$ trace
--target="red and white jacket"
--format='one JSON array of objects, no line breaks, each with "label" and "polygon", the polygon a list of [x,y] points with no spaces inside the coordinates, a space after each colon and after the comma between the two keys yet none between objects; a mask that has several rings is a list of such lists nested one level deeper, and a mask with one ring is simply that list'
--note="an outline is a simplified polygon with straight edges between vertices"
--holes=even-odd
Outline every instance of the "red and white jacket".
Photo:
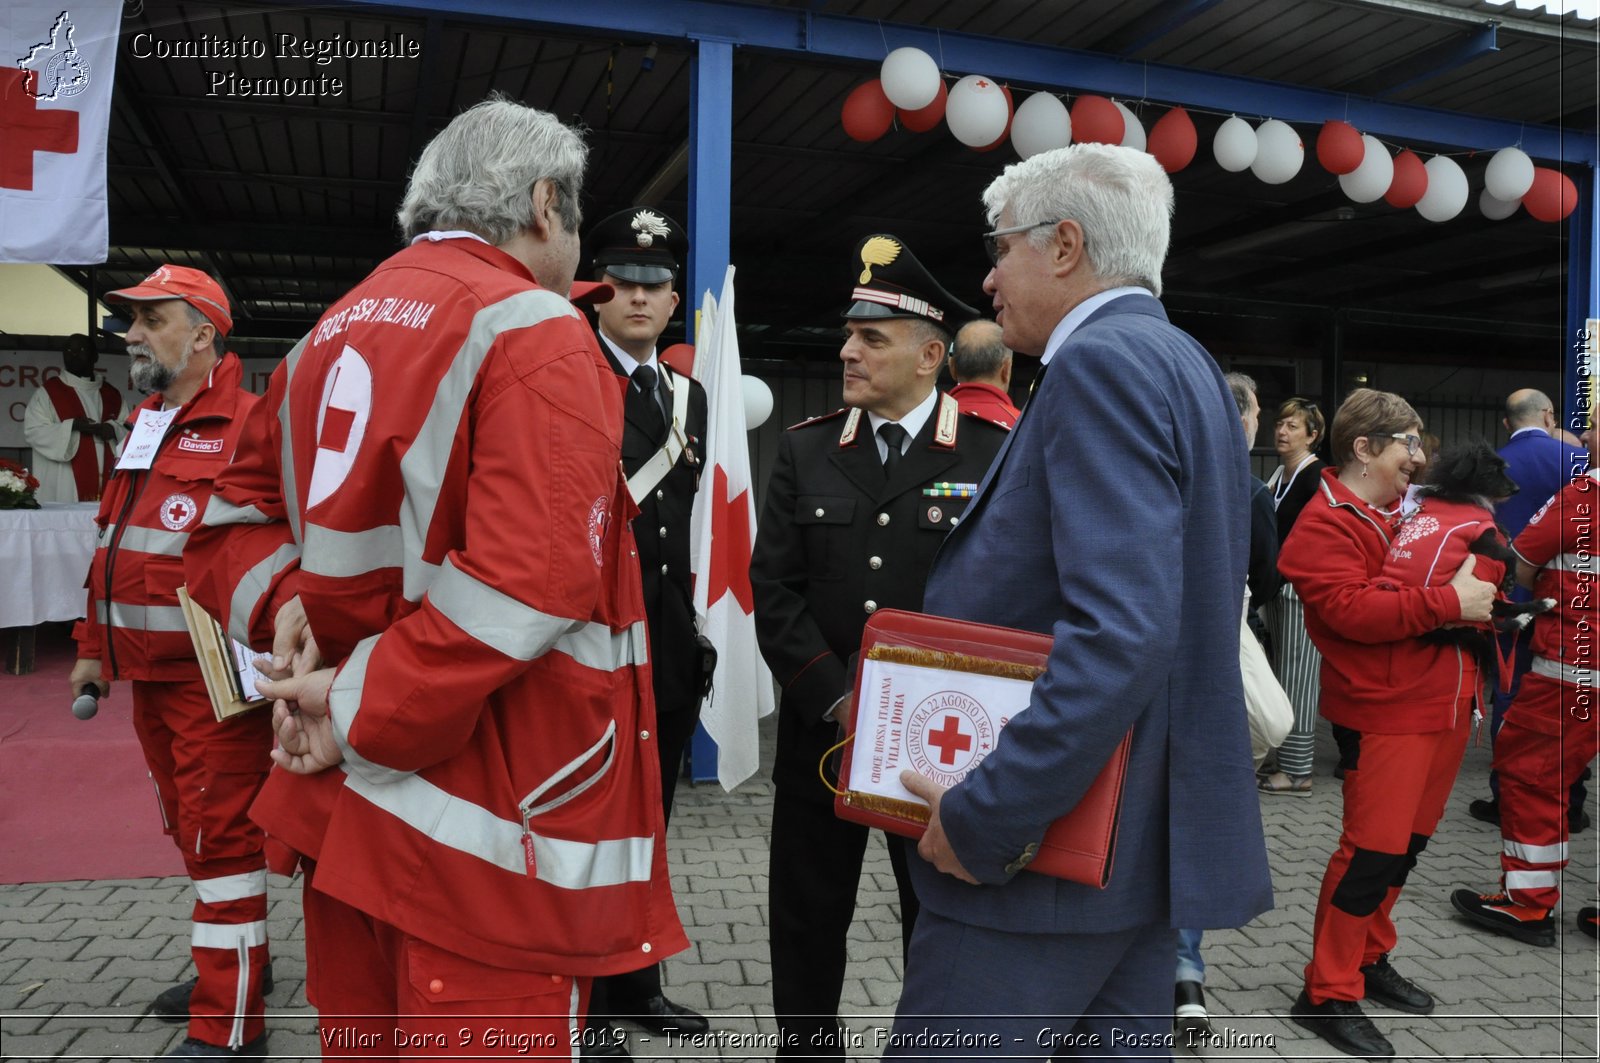
[{"label": "red and white jacket", "polygon": [[340,767],[308,778],[274,770],[251,813],[271,835],[317,861],[315,887],[435,945],[491,965],[584,976],[637,969],[687,946],[669,888],[643,600],[620,454],[623,396],[584,319],[562,296],[540,289],[523,265],[484,242],[458,238],[414,245],[387,260],[329,311],[277,370],[186,559],[193,591],[238,638],[266,647],[277,607],[298,592],[324,658],[337,664],[330,709],[345,759]]},{"label": "red and white jacket", "polygon": [[1600,528],[1600,470],[1591,470],[1570,483],[1547,502],[1512,544],[1521,559],[1538,569],[1534,585],[1534,596],[1556,600],[1555,608],[1535,619],[1531,646],[1534,657],[1533,672],[1573,686],[1600,687],[1600,654],[1596,650],[1596,639],[1600,637],[1600,614],[1596,533]]},{"label": "red and white jacket", "polygon": [[[1398,524],[1381,572],[1382,577],[1409,586],[1439,587],[1448,585],[1470,554],[1470,546],[1486,531],[1499,531],[1493,513],[1481,505],[1447,500],[1434,495],[1423,494],[1419,508]],[[1483,555],[1478,555],[1473,574],[1481,580],[1499,585],[1504,578],[1505,568],[1503,563]],[[1489,624],[1478,625],[1488,630]]]},{"label": "red and white jacket", "polygon": [[[80,658],[101,659],[104,678],[156,681],[201,680],[201,674],[176,591],[184,582],[182,553],[209,500],[215,478],[227,466],[248,412],[258,403],[257,397],[241,388],[242,368],[237,356],[226,354],[214,367],[204,387],[182,407],[160,443],[149,470],[118,470],[110,477],[96,518],[101,530],[87,581],[89,596],[86,618],[74,630]],[[128,423],[135,423],[143,410],[160,410],[163,401],[158,394],[137,405]]]},{"label": "red and white jacket", "polygon": [[1394,535],[1388,517],[1358,497],[1329,468],[1324,470],[1316,494],[1306,503],[1279,555],[1279,572],[1291,582],[1304,603],[1307,632],[1322,655],[1320,713],[1334,723],[1367,733],[1425,733],[1453,726],[1461,699],[1472,695],[1478,685],[1476,661],[1458,647],[1427,644],[1414,637],[1460,619],[1460,599],[1449,586],[1410,586],[1380,574]]}]

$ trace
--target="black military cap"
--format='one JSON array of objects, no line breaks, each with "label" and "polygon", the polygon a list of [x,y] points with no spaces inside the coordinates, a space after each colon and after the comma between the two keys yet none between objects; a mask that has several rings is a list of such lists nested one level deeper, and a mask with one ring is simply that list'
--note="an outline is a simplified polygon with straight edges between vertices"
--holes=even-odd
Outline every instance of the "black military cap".
[{"label": "black military cap", "polygon": [[900,239],[889,234],[873,234],[864,238],[857,247],[852,265],[855,275],[854,302],[843,316],[848,319],[920,317],[953,330],[962,323],[981,316],[979,312],[948,293],[934,278]]},{"label": "black military cap", "polygon": [[654,284],[675,279],[687,256],[688,240],[686,232],[676,221],[662,213],[645,207],[633,207],[609,216],[596,224],[588,236],[589,258],[595,271],[608,273],[620,279],[645,284]]}]

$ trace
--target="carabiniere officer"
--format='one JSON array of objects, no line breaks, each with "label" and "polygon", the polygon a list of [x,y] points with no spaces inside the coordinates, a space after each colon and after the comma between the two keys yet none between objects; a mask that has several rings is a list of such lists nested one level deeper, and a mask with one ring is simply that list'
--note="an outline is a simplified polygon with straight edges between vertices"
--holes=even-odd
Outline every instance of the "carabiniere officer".
[{"label": "carabiniere officer", "polygon": [[[955,328],[980,315],[941,287],[899,237],[876,233],[860,240],[851,263],[852,290],[841,354],[845,408],[794,426],[784,432],[767,489],[751,566],[758,638],[764,658],[782,686],[769,871],[769,924],[774,1006],[782,1039],[779,1056],[844,1056],[837,1020],[850,923],[869,829],[834,817],[831,794],[818,776],[818,765],[839,734],[833,715],[852,688],[847,663],[858,648],[867,617],[880,608],[921,609],[926,575],[941,541],[956,524],[1007,434],[1003,425],[966,413],[935,385]],[[908,943],[917,908],[899,838],[889,845],[901,903],[903,941]]]}]

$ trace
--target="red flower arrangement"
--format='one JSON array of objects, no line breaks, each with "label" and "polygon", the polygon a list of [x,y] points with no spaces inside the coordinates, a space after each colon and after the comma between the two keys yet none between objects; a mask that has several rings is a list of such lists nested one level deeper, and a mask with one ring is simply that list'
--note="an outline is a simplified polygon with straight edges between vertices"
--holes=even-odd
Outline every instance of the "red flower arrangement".
[{"label": "red flower arrangement", "polygon": [[0,509],[38,509],[40,505],[34,496],[40,483],[27,469],[7,459],[0,459]]}]

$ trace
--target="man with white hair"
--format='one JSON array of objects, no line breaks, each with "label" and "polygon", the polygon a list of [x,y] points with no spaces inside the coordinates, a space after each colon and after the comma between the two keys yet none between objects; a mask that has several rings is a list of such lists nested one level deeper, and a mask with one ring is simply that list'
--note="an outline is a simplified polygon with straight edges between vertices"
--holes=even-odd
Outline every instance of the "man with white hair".
[{"label": "man with white hair", "polygon": [[[931,613],[1053,635],[1053,649],[1025,710],[1011,718],[992,752],[952,789],[907,771],[901,780],[933,807],[911,871],[922,910],[913,938],[889,1055],[1013,1056],[1020,1045],[1049,1056],[1040,1029],[1099,1055],[1144,1054],[1169,1043],[1175,927],[1237,927],[1271,906],[1271,892],[1237,663],[1240,590],[1245,584],[1250,484],[1239,416],[1215,362],[1199,344],[1169,323],[1157,297],[1170,234],[1171,184],[1152,157],[1126,148],[1086,143],[1041,154],[1008,168],[983,194],[992,230],[984,236],[994,267],[985,280],[1007,347],[1043,361],[1035,394],[931,570],[924,609]],[[1027,871],[1050,824],[1074,808],[1129,729],[1133,730],[1111,876],[1105,889]]]},{"label": "man with white hair", "polygon": [[273,649],[282,679],[266,684],[282,749],[252,814],[304,867],[308,997],[319,1010],[324,1052],[345,1055],[479,1056],[499,1044],[531,1058],[574,1058],[592,977],[632,969],[686,947],[668,883],[640,576],[620,459],[623,398],[584,318],[567,299],[578,260],[579,197],[588,148],[552,115],[496,97],[459,114],[421,153],[398,216],[409,243],[331,307],[275,374],[186,560],[191,588],[239,638]]}]

